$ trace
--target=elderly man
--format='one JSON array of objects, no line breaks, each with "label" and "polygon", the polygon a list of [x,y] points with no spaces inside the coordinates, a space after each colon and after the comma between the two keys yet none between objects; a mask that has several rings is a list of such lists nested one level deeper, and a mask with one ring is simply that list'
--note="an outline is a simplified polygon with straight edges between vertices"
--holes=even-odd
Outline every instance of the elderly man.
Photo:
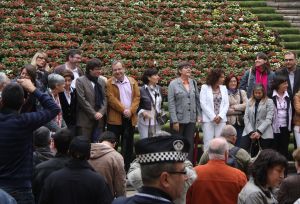
[{"label": "elderly man", "polygon": [[[235,128],[231,125],[226,125],[223,129],[220,136],[225,138],[229,146],[229,158],[232,159],[232,162],[226,162],[231,166],[239,169],[245,173],[247,173],[248,168],[251,158],[247,151],[234,145],[235,145],[237,138],[237,132]],[[209,160],[208,151],[205,151],[202,156],[200,160],[200,165],[206,164]]]},{"label": "elderly man", "polygon": [[142,204],[150,203],[161,204],[170,204],[174,203],[173,201],[181,197],[184,189],[184,184],[188,177],[187,178],[184,162],[188,154],[189,144],[186,139],[178,136],[159,136],[155,137],[147,138],[141,140],[136,143],[135,148],[137,159],[141,167],[141,171],[143,186],[139,192],[133,196],[128,198],[119,198],[114,200],[113,204],[137,203]]},{"label": "elderly man", "polygon": [[223,204],[237,204],[238,195],[241,190],[247,181],[246,175],[241,171],[235,168],[231,167],[226,164],[226,161],[228,157],[228,152],[229,148],[228,143],[224,138],[221,137],[210,140],[208,152],[209,156],[209,163],[195,167],[196,172],[198,177],[192,185],[188,191],[187,196],[187,204],[201,203],[210,204],[222,203]]},{"label": "elderly man", "polygon": [[125,68],[121,60],[117,60],[112,63],[112,70],[113,76],[107,82],[107,130],[114,132],[117,138],[118,142],[121,136],[121,152],[124,158],[126,172],[129,168],[131,160],[132,162],[133,146],[133,138],[135,126],[137,123],[137,117],[136,113],[139,105],[140,99],[140,90],[137,83],[135,79],[125,75]]}]

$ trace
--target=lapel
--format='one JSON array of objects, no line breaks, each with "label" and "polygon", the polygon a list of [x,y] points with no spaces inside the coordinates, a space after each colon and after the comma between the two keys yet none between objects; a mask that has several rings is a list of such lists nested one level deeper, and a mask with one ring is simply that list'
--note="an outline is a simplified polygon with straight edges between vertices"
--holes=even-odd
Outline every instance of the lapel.
[{"label": "lapel", "polygon": [[[297,66],[295,71],[294,80],[293,95],[299,90],[296,90],[296,88],[300,88],[299,86],[300,86],[299,82],[300,83],[299,79],[300,81],[300,67]],[[290,86],[290,81],[289,83],[289,88]]]},{"label": "lapel", "polygon": [[94,89],[90,80],[85,76],[85,85],[89,90],[92,95],[94,95]]},{"label": "lapel", "polygon": [[183,84],[182,80],[179,78],[177,78],[177,82],[179,87],[184,91],[187,93],[188,93]]}]

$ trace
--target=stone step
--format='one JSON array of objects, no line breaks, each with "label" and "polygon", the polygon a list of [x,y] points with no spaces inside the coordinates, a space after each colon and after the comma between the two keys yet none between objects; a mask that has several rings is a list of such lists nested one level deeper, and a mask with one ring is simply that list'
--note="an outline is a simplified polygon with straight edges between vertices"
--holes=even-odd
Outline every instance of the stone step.
[{"label": "stone step", "polygon": [[296,22],[300,21],[300,15],[298,16],[285,16],[283,17],[284,19],[289,21],[292,22]]},{"label": "stone step", "polygon": [[270,2],[295,2],[295,0],[267,0]]},{"label": "stone step", "polygon": [[267,5],[270,6],[275,7],[277,9],[285,9],[286,11],[286,8],[296,9],[299,8],[300,10],[300,2],[269,2],[268,0]]},{"label": "stone step", "polygon": [[292,26],[299,27],[300,29],[300,22],[296,23],[291,23]]},{"label": "stone step", "polygon": [[300,9],[283,10],[279,9],[280,10],[276,10],[276,12],[281,14],[284,15],[290,15],[288,16],[295,15],[300,15]]}]

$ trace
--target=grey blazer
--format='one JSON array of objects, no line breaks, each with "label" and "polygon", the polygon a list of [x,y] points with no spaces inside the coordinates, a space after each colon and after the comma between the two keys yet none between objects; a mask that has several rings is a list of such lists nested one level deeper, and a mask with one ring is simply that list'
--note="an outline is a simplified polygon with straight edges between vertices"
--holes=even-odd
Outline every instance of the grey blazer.
[{"label": "grey blazer", "polygon": [[[82,76],[77,79],[76,83],[77,99],[77,122],[76,124],[81,127],[92,127],[94,126],[96,121],[94,118],[94,116],[96,112],[100,112],[102,115],[106,114],[107,105],[106,90],[106,84],[104,80],[100,78],[98,78],[98,83],[101,85],[102,89],[102,94],[104,98],[103,103],[104,103],[101,108],[100,110],[95,110],[95,98],[94,89],[90,80],[85,76]],[[100,120],[99,120],[100,125],[104,121]]]},{"label": "grey blazer", "polygon": [[189,92],[186,90],[180,78],[175,78],[177,79],[172,80],[168,88],[168,106],[170,114],[170,119],[171,123],[178,123],[184,124],[192,122],[190,123],[195,123],[197,119],[198,115],[200,118],[201,114],[200,106],[199,93],[198,88],[195,81],[191,79],[189,79],[189,85],[190,89]]},{"label": "grey blazer", "polygon": [[274,104],[272,100],[268,98],[266,101],[261,101],[258,106],[256,120],[255,119],[255,104],[251,104],[251,100],[248,101],[246,107],[244,118],[245,127],[242,135],[245,136],[252,132],[253,131],[259,130],[262,134],[262,138],[265,139],[269,139],[273,138],[272,121],[274,113]]}]

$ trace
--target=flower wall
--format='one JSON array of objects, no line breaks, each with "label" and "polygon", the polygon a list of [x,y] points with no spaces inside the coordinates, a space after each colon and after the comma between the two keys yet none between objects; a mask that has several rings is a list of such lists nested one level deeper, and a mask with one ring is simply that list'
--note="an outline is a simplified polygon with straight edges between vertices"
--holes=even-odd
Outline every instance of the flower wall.
[{"label": "flower wall", "polygon": [[215,67],[225,68],[227,73],[234,73],[241,75],[247,67],[252,66],[255,53],[259,51],[267,52],[271,57],[272,66],[277,67],[282,49],[275,34],[265,28],[257,22],[257,18],[249,12],[242,9],[236,4],[227,2],[209,1],[205,2],[196,0],[176,0],[168,1],[158,0],[140,1],[124,0],[120,1],[108,0],[13,0],[0,2],[0,69],[10,74],[16,74],[21,66],[30,61],[37,50],[44,50],[48,53],[52,66],[63,63],[66,51],[71,48],[78,48],[83,50],[84,60],[94,57],[100,58],[104,63],[105,75],[110,76],[110,63],[112,59],[123,59],[127,67],[128,74],[139,80],[144,68],[156,66],[160,71],[161,79],[160,83],[165,87],[176,75],[176,66],[180,60],[188,60],[192,62],[194,75],[199,84],[203,83],[208,69]]}]

